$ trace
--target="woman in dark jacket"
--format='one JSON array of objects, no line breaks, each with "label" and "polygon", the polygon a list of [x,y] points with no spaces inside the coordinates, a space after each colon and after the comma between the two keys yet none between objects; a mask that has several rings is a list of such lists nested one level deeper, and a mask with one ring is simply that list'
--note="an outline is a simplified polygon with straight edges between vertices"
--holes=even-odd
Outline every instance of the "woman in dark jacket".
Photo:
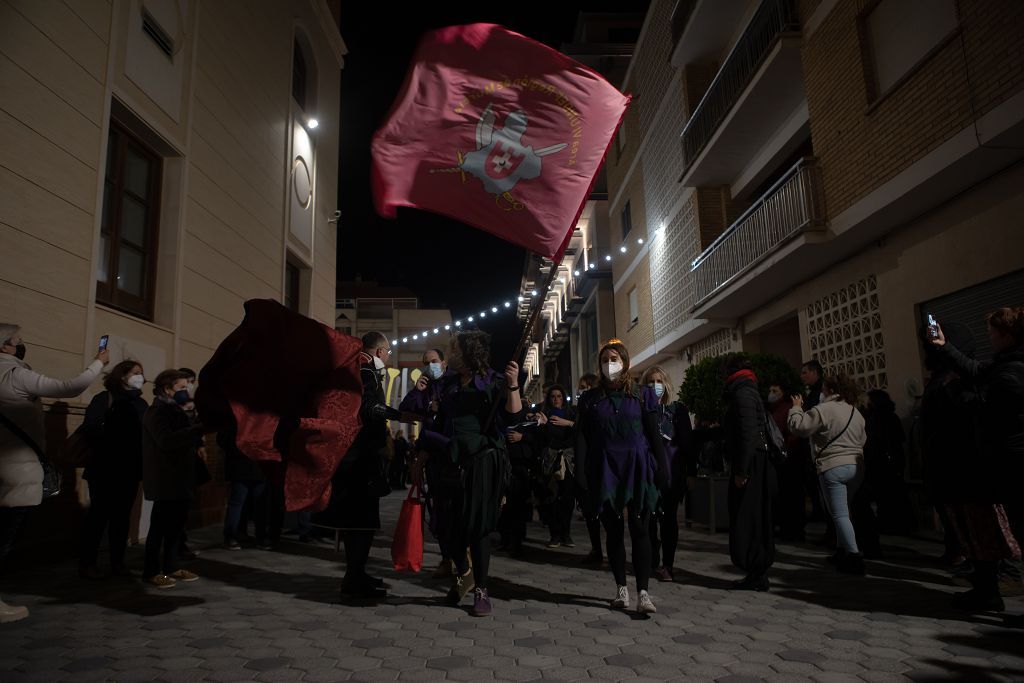
[{"label": "woman in dark jacket", "polygon": [[651,516],[658,506],[660,493],[668,484],[668,467],[663,439],[658,426],[658,403],[653,391],[629,376],[629,353],[621,341],[612,339],[603,346],[599,354],[602,376],[599,386],[580,396],[575,453],[577,485],[587,491],[589,501],[585,509],[599,516],[606,532],[608,559],[618,589],[611,607],[626,609],[630,604],[626,575],[625,531],[628,526],[632,547],[632,557],[638,594],[637,611],[642,614],[655,613],[656,608],[648,592],[651,560],[649,529]]},{"label": "woman in dark jacket", "polygon": [[104,379],[105,390],[95,395],[86,411],[84,422],[94,455],[86,466],[84,476],[88,483],[90,503],[83,532],[79,573],[82,578],[97,579],[104,576],[96,564],[103,531],[107,531],[110,548],[111,575],[118,576],[131,576],[124,562],[132,511],[134,507],[142,472],[142,419],[148,404],[140,397],[144,381],[143,367],[134,360],[125,360],[114,366]]},{"label": "woman in dark jacket", "polygon": [[775,553],[772,513],[774,500],[777,494],[777,477],[774,465],[769,462],[767,451],[765,413],[758,389],[757,379],[748,360],[740,354],[734,354],[727,359],[724,368],[726,388],[726,410],[723,421],[726,452],[731,464],[732,478],[728,492],[730,520],[729,541],[732,563],[746,573],[745,578],[734,583],[733,588],[741,590],[768,591],[770,583],[766,574],[774,561]]},{"label": "woman in dark jacket", "polygon": [[549,549],[561,546],[571,548],[575,545],[571,537],[571,524],[575,506],[576,493],[574,482],[574,450],[576,410],[566,404],[566,394],[563,386],[555,384],[547,389],[543,411],[547,423],[539,428],[543,442],[542,471],[548,494],[548,509],[547,518],[550,534]]},{"label": "woman in dark jacket", "polygon": [[652,517],[650,527],[652,550],[652,570],[656,579],[663,582],[674,582],[674,562],[679,536],[678,509],[687,492],[687,477],[696,477],[696,459],[692,457],[691,446],[692,427],[687,407],[675,399],[675,392],[667,373],[659,366],[655,365],[647,369],[641,379],[641,384],[650,387],[658,400],[659,422],[660,433],[664,441],[668,466],[668,485],[661,493],[659,509]]},{"label": "woman in dark jacket", "polygon": [[182,406],[192,400],[187,389],[188,375],[176,370],[164,370],[154,380],[154,401],[143,417],[143,486],[146,499],[153,501],[149,530],[146,541],[144,579],[158,588],[170,588],[179,580],[187,582],[197,580],[198,576],[190,571],[177,569],[177,555],[181,536],[196,483],[195,465],[197,448],[201,442],[202,425],[192,421]]},{"label": "woman in dark jacket", "polygon": [[[458,605],[470,590],[474,590],[473,616],[489,616],[492,609],[487,586],[490,556],[489,534],[496,529],[505,480],[509,467],[505,443],[505,426],[519,422],[523,413],[518,383],[519,366],[513,361],[507,363],[503,377],[490,368],[490,335],[480,331],[461,331],[452,336],[448,359],[452,374],[440,379],[438,418],[439,431],[424,431],[422,437],[428,450],[441,456],[444,466],[438,473],[435,489],[439,542],[444,556],[453,558],[456,565],[456,575],[447,596],[448,603]],[[472,568],[464,552],[468,546],[472,560]]]},{"label": "woman in dark jacket", "polygon": [[950,362],[958,375],[973,382],[977,393],[973,414],[977,421],[978,442],[976,460],[964,466],[987,475],[984,481],[961,491],[962,504],[950,506],[951,520],[974,565],[971,577],[972,589],[955,597],[954,606],[970,611],[1003,610],[1004,604],[999,592],[997,570],[1000,560],[1020,558],[1020,548],[1012,532],[1007,513],[1013,515],[1013,505],[1019,505],[1021,477],[1024,473],[1024,307],[998,309],[987,316],[989,338],[994,355],[991,362],[980,362],[968,357],[950,343],[938,327],[932,342]]}]

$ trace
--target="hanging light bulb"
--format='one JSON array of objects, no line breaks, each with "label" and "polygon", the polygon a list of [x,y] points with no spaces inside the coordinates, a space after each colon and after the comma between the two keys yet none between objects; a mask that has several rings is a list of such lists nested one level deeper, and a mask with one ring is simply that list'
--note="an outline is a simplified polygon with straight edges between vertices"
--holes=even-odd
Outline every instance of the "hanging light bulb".
[{"label": "hanging light bulb", "polygon": [[612,259],[612,256],[610,255],[606,255],[605,257],[605,261],[609,261],[609,263]]},{"label": "hanging light bulb", "polygon": [[407,343],[408,341],[408,337],[403,337],[402,341],[403,343]]},{"label": "hanging light bulb", "polygon": [[579,270],[575,270],[574,273],[574,275],[578,277],[581,274]]},{"label": "hanging light bulb", "polygon": [[509,301],[505,301],[507,302],[504,302],[504,307],[506,308],[510,308],[511,304]]},{"label": "hanging light bulb", "polygon": [[413,339],[416,340],[419,338],[419,335],[413,335]]},{"label": "hanging light bulb", "polygon": [[596,268],[596,264],[592,263],[591,262],[588,266],[588,269],[594,269]]},{"label": "hanging light bulb", "polygon": [[498,312],[498,308],[496,307],[492,307],[491,310],[492,313],[496,313]]},{"label": "hanging light bulb", "polygon": [[533,296],[537,296],[538,293],[537,290],[531,290],[531,295]]},{"label": "hanging light bulb", "polygon": [[620,252],[622,253],[626,253],[627,251],[627,247],[624,245],[623,244],[620,248]]},{"label": "hanging light bulb", "polygon": [[486,311],[483,311],[479,313],[479,316],[482,318],[486,317]]},{"label": "hanging light bulb", "polygon": [[474,317],[472,316],[470,316],[467,318],[468,322],[472,322],[474,321]]},{"label": "hanging light bulb", "polygon": [[438,328],[434,328],[433,331],[434,334],[438,334],[439,333],[439,329]]},{"label": "hanging light bulb", "polygon": [[639,239],[638,237],[637,243],[640,245],[644,244],[644,240],[641,236]]},{"label": "hanging light bulb", "polygon": [[445,330],[450,330],[451,326],[450,324],[446,324],[444,327]]},{"label": "hanging light bulb", "polygon": [[461,327],[462,324],[461,321],[457,321],[454,323],[456,327]]},{"label": "hanging light bulb", "polygon": [[524,297],[522,296],[518,296],[517,299],[518,302],[522,302],[524,299]]}]

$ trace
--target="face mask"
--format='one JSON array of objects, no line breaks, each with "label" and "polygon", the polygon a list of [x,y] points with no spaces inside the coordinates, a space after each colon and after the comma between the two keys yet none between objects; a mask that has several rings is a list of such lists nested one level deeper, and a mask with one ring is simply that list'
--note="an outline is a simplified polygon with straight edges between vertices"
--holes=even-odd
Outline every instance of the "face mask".
[{"label": "face mask", "polygon": [[613,362],[608,362],[603,364],[602,367],[603,372],[609,381],[617,381],[619,378],[623,370],[623,364],[617,360]]},{"label": "face mask", "polygon": [[825,394],[824,393],[820,393],[819,396],[819,403],[821,403],[825,402],[826,398]]},{"label": "face mask", "polygon": [[382,370],[385,368],[385,364],[379,357],[375,356],[373,358],[375,368],[378,370]]},{"label": "face mask", "polygon": [[774,392],[768,394],[767,399],[769,403],[773,404],[777,402],[781,399],[781,395]]},{"label": "face mask", "polygon": [[191,398],[188,393],[187,389],[183,389],[174,393],[172,399],[179,405],[184,405],[190,402]]},{"label": "face mask", "polygon": [[650,386],[653,390],[657,398],[661,398],[665,392],[665,385],[661,382],[655,381],[650,384]]},{"label": "face mask", "polygon": [[433,362],[428,364],[427,369],[427,373],[432,379],[436,380],[441,378],[443,374],[443,368],[441,362]]},{"label": "face mask", "polygon": [[130,388],[137,390],[141,390],[144,384],[145,380],[144,375],[140,374],[132,376],[128,378],[127,383]]},{"label": "face mask", "polygon": [[194,397],[195,393],[195,385],[193,382],[189,382],[187,385],[186,389],[190,397]]}]

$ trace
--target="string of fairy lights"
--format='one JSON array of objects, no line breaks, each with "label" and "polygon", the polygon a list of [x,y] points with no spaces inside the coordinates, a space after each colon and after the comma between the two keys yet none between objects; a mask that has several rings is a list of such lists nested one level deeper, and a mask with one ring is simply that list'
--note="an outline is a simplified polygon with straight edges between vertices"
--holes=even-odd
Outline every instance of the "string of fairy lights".
[{"label": "string of fairy lights", "polygon": [[[478,313],[453,320],[451,324],[425,329],[421,332],[391,341],[391,346],[397,346],[461,329],[465,326],[485,319],[489,316],[494,316],[506,310],[513,310],[513,303],[517,306],[529,298],[537,297],[540,293],[536,288],[527,292],[529,296],[519,295],[481,308]],[[585,269],[574,269],[573,273],[574,277],[581,277],[586,271],[596,270],[598,261],[613,262],[613,257],[612,253],[595,256],[594,260],[590,261]],[[629,254],[629,248],[625,241],[618,249],[619,254]],[[642,249],[646,241],[642,236],[635,240],[637,246]],[[565,277],[559,277],[555,280],[561,284],[565,284]],[[553,283],[549,291],[555,287]]]}]

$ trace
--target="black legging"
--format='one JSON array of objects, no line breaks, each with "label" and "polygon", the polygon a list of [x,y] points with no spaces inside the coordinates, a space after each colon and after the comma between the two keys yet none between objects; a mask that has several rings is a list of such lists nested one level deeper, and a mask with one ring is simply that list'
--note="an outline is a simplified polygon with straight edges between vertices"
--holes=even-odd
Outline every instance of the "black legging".
[{"label": "black legging", "polygon": [[[470,541],[468,545],[472,563],[473,576],[475,587],[487,589],[490,557],[490,539],[488,535],[480,539]],[[465,552],[460,552],[455,547],[449,550],[454,554],[454,560],[458,574],[463,576],[469,569],[468,562]]]},{"label": "black legging", "polygon": [[550,509],[548,513],[548,525],[552,540],[566,542],[571,539],[571,529],[572,517],[574,513],[576,501],[574,479],[566,478],[556,482],[556,489],[550,501]]},{"label": "black legging", "polygon": [[127,479],[122,480],[94,475],[88,482],[90,499],[90,505],[83,530],[80,563],[81,567],[94,567],[97,563],[98,553],[104,531],[108,533],[111,566],[115,568],[123,566],[128,541],[131,513],[134,507],[138,489],[138,481]]},{"label": "black legging", "polygon": [[[658,516],[652,516],[650,522],[651,568],[654,569],[660,564],[670,571],[674,568],[674,561],[677,549],[679,536],[678,509],[682,499],[676,492],[670,490],[663,493],[661,500],[662,515]],[[660,544],[659,541],[659,526],[660,528]]]},{"label": "black legging", "polygon": [[359,531],[347,530],[342,533],[345,550],[346,566],[346,579],[355,581],[366,576],[366,567],[372,546],[374,531]]},{"label": "black legging", "polygon": [[[637,591],[647,591],[649,583],[651,558],[651,547],[648,532],[650,521],[650,513],[646,511],[638,515],[631,509],[627,508],[628,524],[631,541],[633,569],[636,577]],[[600,516],[607,535],[607,555],[617,586],[626,586],[625,520],[607,507]]]}]

